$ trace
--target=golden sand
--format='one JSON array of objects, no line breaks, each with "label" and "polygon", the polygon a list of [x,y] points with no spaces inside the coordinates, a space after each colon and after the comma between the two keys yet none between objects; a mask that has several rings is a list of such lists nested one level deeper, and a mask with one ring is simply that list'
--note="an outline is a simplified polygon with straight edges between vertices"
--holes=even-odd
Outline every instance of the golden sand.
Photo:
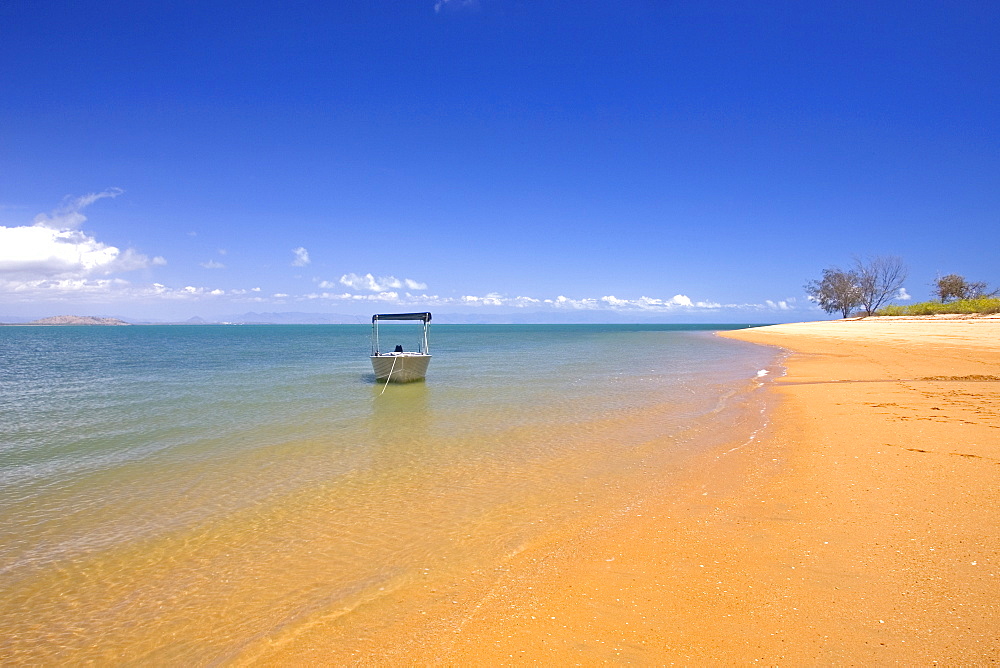
[{"label": "golden sand", "polygon": [[360,662],[458,665],[631,663],[636,665],[825,664],[980,665],[1000,661],[1000,319],[873,319],[781,325],[722,334],[788,349],[787,375],[770,385],[777,398],[767,430],[751,443],[735,443],[707,456],[683,484],[569,540],[524,551],[482,591],[472,614],[447,632],[422,638],[398,655],[388,642]]}]

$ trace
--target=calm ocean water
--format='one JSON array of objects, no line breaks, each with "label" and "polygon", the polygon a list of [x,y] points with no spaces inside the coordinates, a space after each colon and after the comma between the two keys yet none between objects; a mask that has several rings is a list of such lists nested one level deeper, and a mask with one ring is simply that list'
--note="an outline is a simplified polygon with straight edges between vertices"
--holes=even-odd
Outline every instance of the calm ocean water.
[{"label": "calm ocean water", "polygon": [[[774,352],[687,326],[432,326],[430,370],[425,384],[376,385],[368,358],[368,326],[295,326],[3,327],[0,338],[0,663],[169,662],[195,665],[268,659],[281,649],[323,638],[348,656],[368,639],[463,593],[521,551],[600,520],[682,469],[693,454],[734,439],[749,438],[759,418],[757,371],[775,367]],[[383,342],[397,334],[391,327],[382,330]]]}]

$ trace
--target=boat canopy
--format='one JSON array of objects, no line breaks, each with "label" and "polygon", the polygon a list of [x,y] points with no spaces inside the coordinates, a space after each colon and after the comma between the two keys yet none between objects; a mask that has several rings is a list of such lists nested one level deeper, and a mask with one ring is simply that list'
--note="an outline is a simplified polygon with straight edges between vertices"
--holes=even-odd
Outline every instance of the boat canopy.
[{"label": "boat canopy", "polygon": [[417,313],[406,313],[384,314],[376,314],[372,316],[372,322],[374,323],[380,320],[419,320],[424,322],[425,324],[431,321],[431,312],[419,312]]},{"label": "boat canopy", "polygon": [[[429,355],[428,332],[431,316],[430,312],[412,313],[378,314],[372,315],[372,356],[376,357],[380,356],[379,338],[379,322],[384,320],[407,321],[418,321],[422,322],[423,335],[418,350],[418,354]],[[401,347],[397,346],[396,352],[402,352]]]}]

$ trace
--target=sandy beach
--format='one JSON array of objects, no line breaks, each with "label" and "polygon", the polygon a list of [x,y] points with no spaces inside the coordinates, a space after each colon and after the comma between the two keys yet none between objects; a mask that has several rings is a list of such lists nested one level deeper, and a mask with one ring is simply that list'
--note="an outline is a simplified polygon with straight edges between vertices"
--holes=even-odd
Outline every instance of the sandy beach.
[{"label": "sandy beach", "polygon": [[[783,325],[721,332],[686,333],[656,364],[666,378],[689,376],[682,387],[631,376],[619,410],[587,419],[616,400],[612,363],[578,385],[580,405],[553,421],[546,386],[564,399],[573,390],[546,368],[516,392],[540,398],[533,404],[511,396],[509,384],[471,384],[477,395],[468,401],[439,381],[433,398],[419,386],[374,410],[367,385],[357,395],[355,423],[336,418],[334,395],[299,392],[319,384],[308,364],[251,366],[264,379],[247,392],[247,371],[189,384],[173,403],[169,391],[190,373],[169,376],[148,406],[193,429],[212,427],[211,438],[184,438],[180,453],[139,463],[126,446],[123,465],[85,472],[45,479],[60,495],[31,497],[8,513],[6,566],[0,606],[0,664],[313,665],[990,665],[1000,660],[1000,318],[882,318]],[[67,386],[75,401],[98,411],[107,403],[123,407],[113,424],[130,436],[122,444],[159,440],[133,402],[171,356],[144,367],[150,343],[166,341],[204,372],[217,364],[215,356],[199,362],[196,349],[243,358],[248,344],[243,329],[204,328],[178,334],[127,327],[135,341],[111,402],[102,387],[81,393],[76,379]],[[281,343],[311,359],[331,345],[327,330],[266,331],[254,332],[261,355]],[[210,394],[225,398],[226,415],[242,415],[255,428],[219,438]],[[252,417],[272,405],[314,407],[284,419]],[[632,354],[636,337],[611,331],[606,349]],[[81,335],[91,352],[112,330],[88,327]],[[17,328],[17,336],[55,336],[56,330]],[[556,351],[540,336],[546,358],[566,352],[566,333]],[[206,408],[196,411],[186,393],[199,391]],[[508,426],[533,410],[540,423]],[[56,371],[69,353],[52,345]],[[19,419],[51,414],[28,406]],[[341,387],[351,382],[351,365],[343,365]],[[96,430],[101,420],[68,422]],[[5,498],[29,497],[27,484]],[[515,339],[513,350],[540,351]]]},{"label": "sandy beach", "polygon": [[984,665],[1000,660],[1000,354],[1000,319],[912,319],[898,318],[779,325],[721,334],[788,350],[787,373],[764,390],[774,395],[768,426],[755,439],[713,452],[682,485],[566,542],[525,551],[482,595],[475,612],[458,627],[388,659],[455,665],[520,664],[761,665]]}]

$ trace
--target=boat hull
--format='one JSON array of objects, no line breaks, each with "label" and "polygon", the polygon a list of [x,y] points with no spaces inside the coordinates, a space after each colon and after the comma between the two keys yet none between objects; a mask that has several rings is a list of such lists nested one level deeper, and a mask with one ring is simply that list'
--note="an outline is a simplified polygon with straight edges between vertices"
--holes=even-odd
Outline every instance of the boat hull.
[{"label": "boat hull", "polygon": [[384,382],[406,383],[425,379],[431,355],[407,353],[400,354],[388,353],[370,357],[376,380]]}]

